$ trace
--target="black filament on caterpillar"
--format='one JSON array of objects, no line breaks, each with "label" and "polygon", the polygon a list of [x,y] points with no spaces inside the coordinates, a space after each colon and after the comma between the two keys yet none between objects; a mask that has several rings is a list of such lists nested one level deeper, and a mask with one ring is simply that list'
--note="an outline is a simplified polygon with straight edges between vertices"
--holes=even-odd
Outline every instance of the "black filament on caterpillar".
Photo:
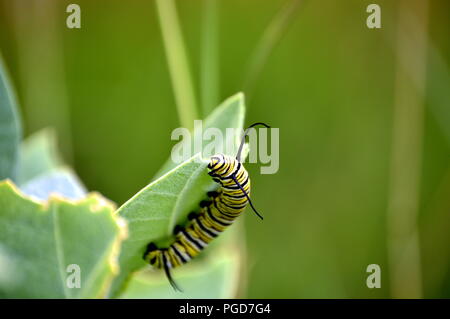
[{"label": "black filament on caterpillar", "polygon": [[188,217],[189,221],[187,227],[176,226],[174,230],[175,240],[168,248],[159,248],[153,243],[149,243],[143,257],[146,261],[156,268],[163,268],[170,283],[175,290],[181,291],[171,276],[170,269],[183,265],[199,254],[208,244],[234,222],[241,214],[249,204],[258,217],[263,218],[254,207],[250,199],[250,179],[248,173],[240,161],[241,153],[249,130],[254,126],[261,125],[271,128],[263,123],[254,123],[245,130],[236,158],[221,154],[212,156],[208,165],[209,174],[215,182],[220,185],[217,191],[207,193],[210,200],[200,202],[200,209],[198,213],[190,213]]}]

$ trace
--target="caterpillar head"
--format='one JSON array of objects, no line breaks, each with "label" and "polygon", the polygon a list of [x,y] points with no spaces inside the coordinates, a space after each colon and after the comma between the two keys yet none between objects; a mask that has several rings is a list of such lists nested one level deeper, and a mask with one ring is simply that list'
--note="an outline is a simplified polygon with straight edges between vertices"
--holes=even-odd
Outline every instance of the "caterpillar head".
[{"label": "caterpillar head", "polygon": [[158,268],[160,268],[161,265],[160,264],[159,256],[161,252],[156,246],[154,243],[150,243],[147,247],[147,248],[144,254],[144,260],[145,260],[152,265]]},{"label": "caterpillar head", "polygon": [[224,164],[232,164],[236,165],[238,161],[233,157],[227,155],[221,154],[217,154],[211,157],[208,165],[208,169],[211,171],[216,171],[221,169],[219,168],[223,168]]},{"label": "caterpillar head", "polygon": [[220,164],[220,156],[221,154],[217,155],[215,155],[210,158],[210,161],[208,165],[208,169],[213,169],[219,162]]},{"label": "caterpillar head", "polygon": [[213,155],[210,159],[210,161],[208,165],[208,169],[212,170],[223,164],[226,160],[226,156],[223,154],[215,154],[217,155]]}]

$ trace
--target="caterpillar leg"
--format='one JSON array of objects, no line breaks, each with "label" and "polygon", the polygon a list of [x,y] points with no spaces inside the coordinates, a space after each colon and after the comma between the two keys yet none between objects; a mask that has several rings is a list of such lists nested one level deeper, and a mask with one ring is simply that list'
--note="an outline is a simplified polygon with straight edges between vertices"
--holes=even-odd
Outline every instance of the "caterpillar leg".
[{"label": "caterpillar leg", "polygon": [[220,195],[220,193],[216,191],[209,191],[211,192],[207,192],[207,196],[209,197],[213,197],[214,198]]},{"label": "caterpillar leg", "polygon": [[145,252],[143,258],[152,265],[158,268],[163,268],[166,276],[169,282],[175,291],[179,291],[182,292],[182,290],[176,283],[172,278],[166,254],[167,250],[165,249],[162,250],[157,248],[157,246],[153,243],[148,244]]},{"label": "caterpillar leg", "polygon": [[210,200],[202,200],[199,204],[200,207],[203,208],[208,206],[213,202]]},{"label": "caterpillar leg", "polygon": [[207,192],[207,196],[211,198],[212,199],[204,200],[200,201],[199,205],[202,209],[203,208],[208,206],[213,202],[214,198],[218,197],[220,194],[220,192],[216,191],[209,191],[211,192]]},{"label": "caterpillar leg", "polygon": [[188,216],[188,220],[191,221],[197,217],[199,215],[195,212],[190,212]]},{"label": "caterpillar leg", "polygon": [[179,225],[176,225],[173,230],[173,235],[177,235],[182,229],[183,228]]},{"label": "caterpillar leg", "polygon": [[148,244],[144,253],[143,257],[146,261],[150,262],[150,260],[147,260],[149,255],[151,255],[149,254],[159,249],[157,247],[153,242]]},{"label": "caterpillar leg", "polygon": [[170,269],[167,264],[167,260],[165,255],[163,252],[162,256],[163,260],[163,267],[167,278],[169,282],[175,291],[183,292],[182,290],[176,283],[173,279],[171,275]]}]

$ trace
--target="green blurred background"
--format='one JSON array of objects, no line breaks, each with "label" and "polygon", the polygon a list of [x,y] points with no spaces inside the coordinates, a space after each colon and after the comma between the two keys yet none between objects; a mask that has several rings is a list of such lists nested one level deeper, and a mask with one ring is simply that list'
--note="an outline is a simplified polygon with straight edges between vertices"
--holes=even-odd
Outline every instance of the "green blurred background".
[{"label": "green blurred background", "polygon": [[[238,91],[245,91],[247,98],[246,124],[262,121],[280,129],[280,169],[276,175],[260,175],[258,164],[249,164],[254,202],[266,218],[262,223],[250,213],[245,216],[248,286],[240,297],[261,298],[309,298],[450,297],[450,87],[449,74],[450,50],[450,1],[376,1],[381,6],[382,29],[368,29],[366,7],[375,1],[354,0],[287,1],[225,0],[215,2],[217,13],[208,19],[204,16],[210,8],[204,1],[176,1],[199,106],[202,99],[203,75],[218,60],[217,76],[210,72],[211,79],[220,85],[216,96],[211,98],[217,103]],[[168,157],[174,142],[170,140],[170,131],[180,126],[155,3],[151,0],[76,0],[81,8],[81,29],[69,29],[65,26],[67,5],[75,1],[55,0],[0,0],[0,47],[14,82],[22,108],[26,135],[46,126],[56,127],[63,154],[90,190],[97,190],[120,205],[148,183]],[[366,285],[366,266],[379,263],[382,273],[381,289],[368,289]],[[215,27],[211,41],[219,46],[205,55],[204,40]]]}]

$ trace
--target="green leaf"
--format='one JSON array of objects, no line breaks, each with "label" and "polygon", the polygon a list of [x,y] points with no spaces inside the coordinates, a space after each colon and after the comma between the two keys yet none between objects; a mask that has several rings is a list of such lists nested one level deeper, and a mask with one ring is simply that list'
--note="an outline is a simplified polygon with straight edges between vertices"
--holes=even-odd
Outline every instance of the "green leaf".
[{"label": "green leaf", "polygon": [[[147,265],[142,258],[147,243],[170,239],[175,224],[185,224],[189,212],[198,210],[198,203],[205,197],[207,192],[217,185],[210,178],[206,171],[207,162],[201,160],[201,154],[197,154],[189,160],[177,166],[144,188],[118,209],[118,214],[128,221],[129,229],[129,237],[123,244],[119,260],[121,271],[119,276],[115,278],[111,291],[111,296],[117,296],[131,273]],[[242,129],[245,109],[242,94],[237,94],[227,100],[206,119],[207,127],[215,127],[224,132],[227,127]],[[169,161],[165,169],[169,169],[174,164]],[[234,142],[238,144],[240,139],[236,138]]]},{"label": "green leaf", "polygon": [[0,181],[7,178],[16,179],[17,172],[18,154],[19,145],[21,138],[21,128],[15,95],[14,93],[0,55]]},{"label": "green leaf", "polygon": [[[5,284],[5,280],[0,281],[0,297],[7,298],[82,298],[103,297],[108,288],[113,277],[118,272],[117,259],[121,240],[125,237],[126,229],[124,221],[113,215],[114,206],[98,194],[94,193],[79,201],[66,201],[53,196],[44,204],[33,201],[25,196],[9,181],[0,182],[0,268],[12,272],[13,278],[12,282]],[[68,288],[67,281],[73,271],[67,271],[67,267],[73,264],[79,265],[81,272],[81,288]]]},{"label": "green leaf", "polygon": [[35,199],[47,201],[51,194],[56,194],[70,200],[78,200],[83,198],[86,196],[87,192],[84,186],[73,171],[67,167],[59,167],[61,168],[54,169],[38,176],[21,186],[21,190],[27,195]]},{"label": "green leaf", "polygon": [[21,190],[27,195],[39,200],[47,200],[50,194],[54,193],[68,199],[75,200],[81,199],[86,196],[87,191],[72,169],[64,165],[58,152],[55,133],[53,129],[48,128],[39,131],[29,136],[26,140],[22,142],[20,148],[19,175],[18,179]]},{"label": "green leaf", "polygon": [[160,24],[162,36],[172,84],[180,121],[185,127],[189,127],[193,124],[193,120],[197,118],[197,110],[195,92],[187,56],[186,47],[183,38],[174,0],[156,0],[155,2]]},{"label": "green leaf", "polygon": [[119,260],[121,272],[114,282],[112,288],[113,296],[117,293],[127,276],[132,272],[146,265],[142,257],[147,243],[165,238],[169,238],[176,223],[184,221],[188,213],[198,207],[198,203],[210,188],[211,182],[206,173],[206,163],[196,163],[201,156],[197,155],[190,160],[180,165],[165,175],[148,185],[134,196],[118,210],[118,214],[129,222],[130,237],[123,243]]},{"label": "green leaf", "polygon": [[21,143],[20,148],[19,174],[18,179],[18,184],[21,185],[40,175],[47,173],[62,165],[62,161],[57,149],[55,133],[53,129],[46,128],[34,133],[28,137]]},{"label": "green leaf", "polygon": [[239,254],[235,253],[229,254],[222,254],[201,264],[201,268],[198,264],[190,264],[186,265],[186,271],[182,272],[176,279],[177,283],[184,289],[182,293],[175,291],[171,286],[167,284],[167,278],[160,272],[144,271],[133,276],[125,292],[120,298],[145,299],[160,299],[164,298],[177,299],[191,299],[195,298],[204,299],[231,298],[236,297],[238,285],[239,263]]},{"label": "green leaf", "polygon": [[[244,97],[243,93],[237,93],[227,99],[214,110],[205,120],[203,126],[203,130],[210,128],[216,128],[220,130],[224,137],[226,137],[224,145],[220,145],[223,147],[228,143],[232,143],[237,148],[240,141],[239,136],[234,136],[226,135],[226,129],[229,128],[242,130],[244,125],[245,105]],[[198,139],[202,140],[202,150],[210,141],[201,139],[202,131],[191,132],[191,140],[183,140],[174,147],[174,153],[180,148],[190,144],[191,148],[191,154],[194,154],[194,141]],[[177,166],[177,164],[173,162],[170,157],[169,160],[164,164],[162,169],[156,175],[158,178],[167,172]],[[235,152],[233,152],[227,155],[235,155]],[[223,153],[227,153],[224,147],[222,154]],[[235,140],[231,142],[230,138]]]},{"label": "green leaf", "polygon": [[21,273],[14,270],[20,265],[18,258],[11,252],[7,248],[0,244],[0,296],[2,296],[2,291],[11,291],[18,288],[23,278]]}]

